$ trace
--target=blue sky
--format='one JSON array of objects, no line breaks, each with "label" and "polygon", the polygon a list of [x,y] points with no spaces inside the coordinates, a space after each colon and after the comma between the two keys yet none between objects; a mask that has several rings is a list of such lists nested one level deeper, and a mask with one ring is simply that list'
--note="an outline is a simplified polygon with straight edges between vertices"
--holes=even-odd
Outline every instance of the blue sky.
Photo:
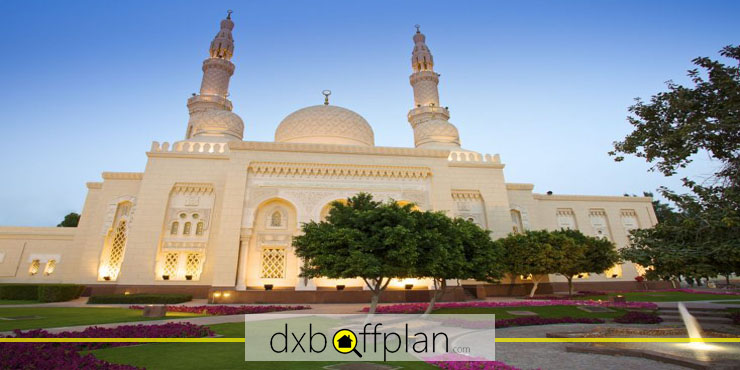
[{"label": "blue sky", "polygon": [[[715,56],[721,47],[740,42],[739,1],[511,1],[417,2],[405,1],[62,1],[1,1],[0,6],[0,126],[3,136],[0,152],[3,156],[0,225],[55,226],[68,211],[81,211],[88,181],[99,181],[101,171],[143,171],[151,141],[182,140],[188,119],[186,98],[200,87],[201,63],[227,9],[233,9],[236,72],[230,84],[235,111],[245,120],[245,140],[271,141],[279,121],[297,108],[322,103],[322,89],[332,89],[332,103],[357,111],[372,124],[378,146],[413,146],[413,136],[405,115],[412,106],[412,91],[408,81],[414,24],[421,24],[441,76],[440,89],[441,104],[449,107],[465,148],[486,153],[501,153],[507,182],[533,182],[538,193],[617,195],[653,190],[662,184],[679,190],[680,180],[645,171],[650,166],[635,158],[616,164],[607,154],[613,141],[623,138],[630,130],[625,118],[634,97],[647,97],[665,89],[665,80],[685,81],[692,57]],[[714,164],[701,156],[683,175],[702,175],[712,173]]]}]

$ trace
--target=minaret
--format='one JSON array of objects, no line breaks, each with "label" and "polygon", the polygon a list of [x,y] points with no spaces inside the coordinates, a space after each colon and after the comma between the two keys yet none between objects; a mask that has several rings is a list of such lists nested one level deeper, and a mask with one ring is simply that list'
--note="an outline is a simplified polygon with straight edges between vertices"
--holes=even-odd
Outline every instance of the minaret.
[{"label": "minaret", "polygon": [[411,62],[413,72],[410,77],[410,82],[414,92],[414,108],[409,111],[408,120],[414,131],[415,146],[424,148],[445,149],[460,149],[459,135],[455,126],[448,122],[450,115],[448,109],[440,106],[438,89],[439,75],[434,70],[434,63],[432,55],[425,42],[425,35],[420,32],[419,25],[415,25],[417,29],[413,37],[414,45]]},{"label": "minaret", "polygon": [[230,17],[233,11],[229,10],[226,18],[221,21],[219,31],[210,44],[209,58],[205,59],[202,66],[203,74],[200,93],[189,98],[187,104],[190,115],[186,138],[199,141],[218,141],[241,140],[243,135],[243,122],[239,116],[231,112],[233,107],[229,97],[228,89],[230,78],[234,74],[235,66],[230,60],[233,56],[234,48],[232,33],[234,24]]}]

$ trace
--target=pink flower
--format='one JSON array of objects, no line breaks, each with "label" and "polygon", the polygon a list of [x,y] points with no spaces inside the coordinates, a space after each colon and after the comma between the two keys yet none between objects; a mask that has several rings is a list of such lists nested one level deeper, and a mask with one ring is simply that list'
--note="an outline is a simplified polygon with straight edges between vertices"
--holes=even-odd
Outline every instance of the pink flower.
[{"label": "pink flower", "polygon": [[[310,309],[310,306],[297,305],[295,306],[271,305],[245,305],[237,306],[215,305],[187,306],[185,305],[167,305],[167,312],[181,312],[212,315],[231,315],[250,314],[296,310]],[[131,309],[142,309],[145,307],[134,305],[128,307]]]}]

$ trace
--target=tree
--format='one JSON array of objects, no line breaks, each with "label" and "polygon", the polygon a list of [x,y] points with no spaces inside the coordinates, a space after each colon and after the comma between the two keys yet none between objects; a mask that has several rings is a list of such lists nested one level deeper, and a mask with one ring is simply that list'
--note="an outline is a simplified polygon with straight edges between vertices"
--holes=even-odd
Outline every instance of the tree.
[{"label": "tree", "polygon": [[65,216],[62,222],[57,225],[57,227],[77,227],[79,222],[80,216],[80,214],[73,212],[71,212]]},{"label": "tree", "polygon": [[604,238],[600,238],[587,236],[577,230],[563,229],[552,233],[565,237],[567,241],[555,245],[556,248],[560,248],[560,259],[557,261],[556,272],[566,278],[568,282],[569,295],[573,295],[573,286],[572,282],[573,276],[583,273],[601,273],[620,262],[620,256],[616,249],[615,244]]},{"label": "tree", "polygon": [[651,202],[658,221],[659,223],[668,222],[676,219],[677,215],[674,209],[669,204],[661,202],[660,200],[654,198],[654,194],[651,192],[643,192],[643,196],[653,198],[652,202]]},{"label": "tree", "polygon": [[466,266],[465,253],[462,240],[463,236],[452,220],[442,212],[413,212],[417,220],[417,232],[419,237],[418,246],[418,258],[416,262],[415,275],[422,278],[429,278],[433,280],[435,290],[425,313],[430,314],[436,302],[444,294],[447,279],[458,279],[463,276]]},{"label": "tree", "polygon": [[358,277],[363,280],[372,293],[370,314],[374,313],[382,293],[393,278],[404,278],[412,276],[418,255],[418,236],[415,232],[417,218],[412,215],[413,203],[401,206],[394,202],[385,203],[374,201],[371,195],[366,193],[360,193],[348,199],[346,203],[334,202],[326,220],[318,223],[314,221],[302,225],[303,235],[297,236],[293,243],[296,255],[304,260],[301,277],[353,278]]},{"label": "tree", "polygon": [[549,274],[556,272],[556,263],[560,258],[561,249],[555,247],[555,245],[564,244],[564,236],[554,234],[545,230],[540,231],[527,231],[522,234],[510,234],[506,237],[496,241],[504,251],[504,263],[512,281],[513,281],[519,276],[531,276],[533,284],[529,296],[533,297],[541,280]]},{"label": "tree", "polygon": [[[679,209],[675,219],[661,219],[654,231],[640,232],[634,235],[632,249],[625,252],[630,258],[651,259],[657,275],[667,274],[677,279],[683,274],[708,274],[699,277],[720,273],[727,276],[733,272],[738,273],[738,251],[740,247],[740,121],[740,47],[730,45],[720,51],[720,56],[734,60],[732,66],[703,56],[692,61],[698,67],[687,72],[694,86],[688,87],[671,82],[666,83],[669,91],[654,95],[647,103],[640,99],[628,109],[632,115],[628,119],[635,129],[623,141],[614,143],[614,150],[609,153],[618,161],[623,160],[625,154],[634,155],[654,164],[650,171],[658,170],[666,176],[672,176],[692,162],[697,153],[706,153],[720,165],[713,176],[698,183],[696,179],[682,178],[683,185],[690,190],[690,194],[678,194],[663,187],[658,190]],[[687,255],[694,264],[686,262],[682,268],[672,269],[675,253]],[[688,251],[678,251],[679,247],[688,248]],[[697,258],[698,253],[710,258]]]}]

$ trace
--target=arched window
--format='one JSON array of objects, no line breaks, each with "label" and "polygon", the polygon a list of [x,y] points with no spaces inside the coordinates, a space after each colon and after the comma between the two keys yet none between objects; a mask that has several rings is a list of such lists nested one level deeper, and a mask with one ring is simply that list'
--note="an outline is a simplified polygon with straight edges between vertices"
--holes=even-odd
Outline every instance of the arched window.
[{"label": "arched window", "polygon": [[184,225],[183,231],[183,235],[190,235],[191,229],[191,224],[190,222],[186,222]]},{"label": "arched window", "polygon": [[281,227],[282,225],[282,215],[279,211],[275,211],[272,215],[271,217],[270,226],[273,227]]},{"label": "arched window", "polygon": [[521,233],[524,231],[521,217],[521,213],[517,210],[512,210],[510,211],[512,223],[512,229],[513,233]]},{"label": "arched window", "polygon": [[177,222],[173,222],[171,226],[170,234],[172,235],[176,235],[178,233],[179,227],[179,223]]},{"label": "arched window", "polygon": [[205,224],[201,221],[202,222],[198,222],[196,228],[196,235],[199,236],[203,235],[204,225]]}]

